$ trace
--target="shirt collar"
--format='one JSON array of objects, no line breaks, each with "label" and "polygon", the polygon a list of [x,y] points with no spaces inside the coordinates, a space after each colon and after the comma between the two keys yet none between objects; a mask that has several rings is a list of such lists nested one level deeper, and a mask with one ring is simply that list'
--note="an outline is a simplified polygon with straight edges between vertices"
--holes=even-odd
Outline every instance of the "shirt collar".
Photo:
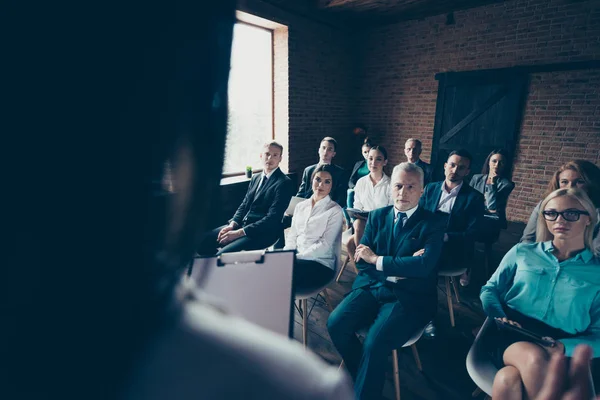
[{"label": "shirt collar", "polygon": [[315,203],[314,208],[320,208],[327,207],[328,204],[332,201],[330,195],[327,195],[326,197]]},{"label": "shirt collar", "polygon": [[448,192],[446,187],[446,183],[444,179],[442,186],[442,190],[446,193],[450,195],[457,195],[464,183],[464,180],[457,186]]},{"label": "shirt collar", "polygon": [[[406,214],[408,220],[414,213],[415,213],[418,208],[418,205],[413,208],[406,211],[401,211],[405,214]],[[398,213],[401,212],[394,207],[394,217],[395,219],[398,217]]]},{"label": "shirt collar", "polygon": [[276,170],[280,168],[278,166],[277,168],[273,170],[269,173],[265,173],[267,172],[263,171],[263,177],[266,177],[268,180]]},{"label": "shirt collar", "polygon": [[[594,258],[594,254],[588,249],[586,248],[571,259],[583,261],[584,263],[588,263]],[[551,240],[546,242],[544,242],[541,244],[543,251],[544,251],[548,253],[552,253],[555,249]]]}]

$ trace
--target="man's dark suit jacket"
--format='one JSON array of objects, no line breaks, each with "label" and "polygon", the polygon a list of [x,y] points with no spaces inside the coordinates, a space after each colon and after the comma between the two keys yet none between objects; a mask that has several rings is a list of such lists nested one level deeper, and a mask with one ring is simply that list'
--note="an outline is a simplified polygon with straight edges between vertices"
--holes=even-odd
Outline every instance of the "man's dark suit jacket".
[{"label": "man's dark suit jacket", "polygon": [[431,183],[433,169],[431,165],[427,163],[420,159],[415,163],[415,164],[421,168],[423,170],[424,174],[424,185],[427,185],[430,181]]},{"label": "man's dark suit jacket", "polygon": [[[345,207],[346,202],[348,178],[344,169],[331,163],[334,173],[333,179],[335,183],[335,188],[333,188],[330,197],[342,207]],[[311,177],[318,164],[314,164],[304,169],[301,184],[296,197],[309,198],[313,195]]]},{"label": "man's dark suit jacket", "polygon": [[[448,234],[449,240],[444,245],[444,249],[441,268],[446,266],[459,267],[461,263],[469,263],[473,257],[474,247],[474,243],[478,236],[484,213],[484,198],[482,194],[470,187],[465,181],[459,191],[448,219],[445,233]],[[444,181],[431,183],[427,185],[420,200],[420,206],[431,212],[436,212],[441,197]]]},{"label": "man's dark suit jacket", "polygon": [[[407,220],[398,238],[393,239],[394,215],[394,206],[387,206],[370,212],[361,243],[369,247],[376,254],[383,257],[383,271],[377,271],[376,266],[361,260],[357,263],[358,275],[353,285],[353,289],[369,286],[375,282],[382,283],[392,287],[397,298],[401,301],[413,301],[417,298],[421,301],[433,301],[430,305],[436,302],[437,265],[442,251],[444,230],[446,222],[445,218],[430,212],[421,207]],[[394,283],[385,280],[389,276],[394,276],[406,278]],[[421,249],[425,249],[424,256],[413,257],[414,253]]]},{"label": "man's dark suit jacket", "polygon": [[257,188],[261,180],[262,174],[255,174],[252,178],[243,201],[237,210],[231,221],[235,221],[239,226],[243,226],[246,234],[249,238],[261,236],[271,236],[275,239],[281,234],[282,228],[281,220],[293,194],[294,186],[290,178],[288,177],[278,168],[267,181],[266,186],[260,189],[258,195],[256,195]]}]

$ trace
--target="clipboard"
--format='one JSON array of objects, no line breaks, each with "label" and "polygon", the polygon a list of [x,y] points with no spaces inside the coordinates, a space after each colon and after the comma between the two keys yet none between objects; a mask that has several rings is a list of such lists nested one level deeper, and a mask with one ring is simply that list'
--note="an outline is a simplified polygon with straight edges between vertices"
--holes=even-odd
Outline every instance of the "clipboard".
[{"label": "clipboard", "polygon": [[357,219],[367,219],[370,211],[366,211],[354,208],[347,208],[346,211],[350,217]]},{"label": "clipboard", "polygon": [[294,196],[290,199],[290,200],[288,207],[284,213],[284,215],[288,215],[293,216],[295,208],[297,204],[308,199],[300,197]]},{"label": "clipboard", "polygon": [[293,268],[295,260],[295,250],[269,252],[264,250],[221,254],[217,257],[195,259],[189,273],[189,278],[200,287],[202,291],[221,300],[227,311],[250,322],[285,336],[293,338]]},{"label": "clipboard", "polygon": [[503,331],[507,331],[512,333],[520,337],[524,341],[535,343],[543,346],[550,347],[554,347],[556,344],[555,340],[549,337],[543,337],[533,332],[518,326],[512,325],[503,321],[499,319],[495,319],[496,326],[498,330]]}]

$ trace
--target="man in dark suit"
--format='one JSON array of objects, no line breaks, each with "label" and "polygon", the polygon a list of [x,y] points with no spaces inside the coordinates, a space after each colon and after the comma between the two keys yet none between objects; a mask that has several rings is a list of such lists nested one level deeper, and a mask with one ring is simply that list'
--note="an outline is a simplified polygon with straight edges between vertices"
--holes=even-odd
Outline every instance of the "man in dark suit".
[{"label": "man in dark suit", "polygon": [[326,137],[322,139],[318,152],[319,156],[319,163],[306,167],[304,170],[300,187],[296,196],[304,198],[309,198],[313,195],[311,178],[316,167],[322,164],[330,164],[333,168],[333,178],[336,183],[336,187],[332,189],[331,198],[339,204],[340,206],[345,207],[348,178],[344,169],[336,165],[332,164],[332,159],[336,156],[337,143],[335,139],[331,137]]},{"label": "man in dark suit", "polygon": [[[440,268],[465,266],[470,268],[474,252],[474,246],[484,214],[484,196],[464,182],[464,178],[470,173],[471,155],[465,150],[458,150],[450,153],[446,163],[444,164],[445,180],[440,182],[431,183],[426,187],[420,202],[421,206],[431,212],[436,212],[448,215],[448,222],[444,236],[444,247],[442,255]],[[461,285],[466,286],[469,282],[469,276],[468,272],[460,278]]]},{"label": "man in dark suit", "polygon": [[405,147],[404,151],[408,162],[414,163],[420,167],[424,172],[424,181],[426,186],[430,181],[431,183],[433,169],[431,165],[427,163],[420,159],[420,155],[422,152],[422,144],[420,140],[412,138],[409,138],[405,143]]},{"label": "man in dark suit", "polygon": [[[266,248],[273,244],[279,238],[283,229],[281,221],[293,193],[293,182],[279,168],[284,147],[275,141],[265,144],[261,157],[264,165],[263,173],[253,175],[244,199],[229,224],[215,229],[207,233],[202,239],[198,249],[199,255],[211,255],[244,250],[253,250]],[[218,247],[222,248],[217,252]]]},{"label": "man in dark suit", "polygon": [[[357,399],[380,399],[385,377],[386,361],[393,349],[399,348],[406,342],[434,316],[437,306],[436,282],[438,261],[442,250],[445,221],[439,216],[418,206],[423,189],[423,171],[413,163],[402,163],[394,168],[391,179],[394,205],[371,211],[361,243],[356,249],[355,258],[359,272],[352,290],[331,314],[327,323],[330,336],[355,381],[355,395]],[[368,326],[368,332],[362,345],[358,339],[355,332]]]}]

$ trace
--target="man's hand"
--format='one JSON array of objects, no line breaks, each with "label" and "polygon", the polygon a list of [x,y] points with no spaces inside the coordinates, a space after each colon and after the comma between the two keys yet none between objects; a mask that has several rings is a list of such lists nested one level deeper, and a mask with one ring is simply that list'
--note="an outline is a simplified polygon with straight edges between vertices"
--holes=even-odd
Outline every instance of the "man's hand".
[{"label": "man's hand", "polygon": [[425,253],[425,249],[421,249],[419,250],[413,254],[413,257],[421,256]]},{"label": "man's hand", "polygon": [[219,244],[223,245],[223,246],[228,244],[241,237],[245,236],[244,232],[241,228],[236,230],[229,230],[222,235],[220,235],[220,237]]},{"label": "man's hand", "polygon": [[236,223],[232,221],[231,223],[220,230],[218,234],[217,241],[217,242],[221,242],[221,241],[226,233],[231,231],[235,228],[236,224]]},{"label": "man's hand", "polygon": [[[593,386],[591,382],[590,361],[592,357],[592,351],[590,347],[585,345],[580,345],[574,351],[569,370],[567,372],[567,362],[566,357],[562,354],[554,354],[551,358],[543,385],[539,393],[534,400],[589,400],[593,398],[594,394]],[[595,399],[600,399],[600,396]]]},{"label": "man's hand", "polygon": [[[548,353],[548,354],[552,356],[555,354],[559,354],[561,355],[565,353],[565,348],[563,343],[559,341],[554,341],[555,345],[551,347],[549,346],[544,346],[544,348]],[[553,338],[547,337],[544,338],[548,339],[552,339]]]},{"label": "man's hand", "polygon": [[367,246],[361,244],[356,248],[355,252],[355,256],[354,261],[357,262],[361,259],[370,264],[376,264],[378,256]]}]

